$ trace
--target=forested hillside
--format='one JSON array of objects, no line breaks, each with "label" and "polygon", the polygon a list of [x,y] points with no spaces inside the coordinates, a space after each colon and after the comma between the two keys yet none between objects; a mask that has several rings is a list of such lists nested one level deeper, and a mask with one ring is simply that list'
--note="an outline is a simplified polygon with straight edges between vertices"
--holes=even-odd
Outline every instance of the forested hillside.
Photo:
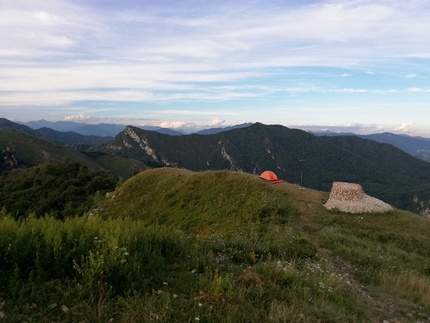
[{"label": "forested hillside", "polygon": [[78,150],[85,150],[92,145],[83,145],[67,146],[61,145],[45,138],[41,138],[15,129],[15,130],[0,131],[0,173],[19,168],[28,168],[48,163],[61,163],[68,160],[82,164],[92,170],[110,170],[117,176],[126,179],[131,177],[141,171],[150,168],[142,162],[134,159],[124,158],[110,155],[100,152],[92,153]]},{"label": "forested hillside", "polygon": [[38,216],[50,215],[58,219],[64,219],[71,216],[80,215],[90,210],[96,196],[104,196],[106,192],[109,192],[114,190],[118,180],[111,172],[102,170],[96,171],[92,171],[85,166],[76,162],[67,161],[59,164],[49,163],[27,169],[17,169],[0,176],[0,209],[3,208],[17,219],[26,217],[31,214]]},{"label": "forested hillside", "polygon": [[280,178],[292,183],[300,183],[300,160],[305,159],[303,171],[304,186],[329,192],[333,181],[359,182],[368,193],[389,203],[396,207],[410,210],[424,215],[428,213],[430,197],[430,163],[419,160],[390,145],[354,137],[317,137],[304,131],[291,129],[281,126],[268,126],[257,123],[246,128],[232,130],[212,135],[200,135],[170,136],[143,130],[129,126],[112,141],[95,148],[111,154],[137,159],[154,166],[168,166],[185,168],[197,171],[226,169],[258,174],[266,170],[273,170]]}]

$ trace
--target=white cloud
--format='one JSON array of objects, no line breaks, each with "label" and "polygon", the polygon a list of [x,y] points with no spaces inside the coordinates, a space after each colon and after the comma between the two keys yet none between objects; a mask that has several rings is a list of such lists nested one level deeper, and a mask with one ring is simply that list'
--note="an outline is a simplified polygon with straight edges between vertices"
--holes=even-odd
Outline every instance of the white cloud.
[{"label": "white cloud", "polygon": [[82,54],[91,48],[80,48],[83,44],[92,45],[108,27],[104,23],[100,24],[101,19],[84,8],[67,1],[47,0],[40,2],[36,2],[28,0],[15,0],[3,6],[0,12],[0,36],[2,43],[1,57],[22,61],[23,58],[30,60],[42,58],[38,65],[46,65],[46,57],[68,60],[75,56],[75,51]]},{"label": "white cloud", "polygon": [[413,92],[421,92],[425,93],[426,92],[430,92],[430,89],[426,89],[414,87],[410,88],[409,87],[408,91]]},{"label": "white cloud", "polygon": [[414,131],[416,129],[411,128],[411,127],[413,123],[411,122],[407,123],[403,123],[399,126],[394,128],[393,130],[396,131],[405,133],[409,133]]},{"label": "white cloud", "polygon": [[64,119],[66,121],[80,121],[87,120],[92,118],[91,116],[82,114],[77,114],[79,115],[75,115],[65,116]]},{"label": "white cloud", "polygon": [[365,124],[352,122],[345,124],[333,124],[328,126],[322,125],[287,125],[288,127],[293,128],[301,129],[306,131],[317,132],[326,132],[343,133],[366,134],[376,133],[384,131],[384,126],[375,124]]},{"label": "white cloud", "polygon": [[[0,15],[1,26],[5,37],[13,29],[15,42],[7,43],[11,47],[23,45],[34,52],[40,49],[41,43],[29,43],[23,35],[30,31],[38,35],[68,39],[73,43],[86,46],[81,47],[85,54],[102,54],[105,58],[131,55],[139,59],[143,57],[162,57],[171,61],[179,57],[214,59],[231,66],[231,62],[250,65],[257,63],[268,66],[277,61],[287,65],[304,64],[332,64],[339,65],[402,55],[412,55],[425,52],[428,47],[425,40],[426,34],[419,34],[418,30],[428,30],[429,24],[427,17],[421,14],[423,4],[396,1],[322,2],[311,6],[271,8],[269,2],[266,9],[248,6],[231,6],[212,12],[204,7],[197,17],[190,7],[187,11],[178,11],[181,15],[163,14],[172,9],[159,7],[155,11],[148,7],[141,11],[127,8],[116,8],[116,12],[103,8],[94,8],[79,6],[67,1],[48,1],[44,6],[30,1],[16,0],[18,4],[6,6]],[[256,60],[264,52],[265,60]],[[230,60],[240,54],[241,60]],[[275,45],[279,51],[269,49]],[[56,28],[45,28],[54,24]],[[140,33],[140,29],[151,32]],[[156,30],[163,30],[159,35]]]},{"label": "white cloud", "polygon": [[170,128],[172,129],[184,127],[188,125],[188,123],[184,122],[174,121],[176,122],[171,122],[165,121],[167,122],[161,122],[159,126],[163,128]]},{"label": "white cloud", "polygon": [[213,127],[217,127],[224,123],[226,121],[220,118],[216,117],[214,118],[213,118],[211,123],[210,126]]},{"label": "white cloud", "polygon": [[[71,105],[82,105],[96,101],[103,103],[110,101],[121,103],[123,109],[135,102],[161,106],[169,104],[169,109],[156,112],[172,111],[172,115],[182,120],[182,115],[190,115],[189,120],[199,115],[220,116],[230,122],[227,115],[240,115],[240,111],[228,108],[213,108],[213,102],[243,102],[242,107],[260,106],[266,100],[266,106],[287,106],[292,109],[309,105],[320,111],[313,103],[323,95],[326,103],[334,97],[348,98],[348,94],[363,93],[357,105],[374,99],[383,101],[381,93],[397,91],[388,89],[401,88],[396,98],[407,92],[429,92],[427,84],[419,84],[426,76],[430,54],[430,37],[429,2],[425,0],[406,1],[400,0],[330,0],[282,3],[269,0],[244,3],[202,3],[197,8],[194,1],[182,3],[151,2],[109,1],[109,5],[100,5],[100,1],[43,0],[14,0],[1,2],[0,19],[0,106],[12,111],[25,106],[55,106],[59,110]],[[183,102],[209,102],[203,105],[185,110]],[[346,102],[333,102],[342,112],[349,108]],[[248,115],[258,115],[251,107]],[[403,119],[398,119],[390,124],[400,124]],[[76,113],[92,114],[84,109]],[[411,63],[410,58],[422,58]],[[230,111],[221,114],[218,109]],[[319,118],[316,113],[308,117]]]},{"label": "white cloud", "polygon": [[326,91],[331,92],[339,92],[356,93],[363,93],[368,92],[367,90],[363,89],[343,88],[345,89],[331,89]]}]

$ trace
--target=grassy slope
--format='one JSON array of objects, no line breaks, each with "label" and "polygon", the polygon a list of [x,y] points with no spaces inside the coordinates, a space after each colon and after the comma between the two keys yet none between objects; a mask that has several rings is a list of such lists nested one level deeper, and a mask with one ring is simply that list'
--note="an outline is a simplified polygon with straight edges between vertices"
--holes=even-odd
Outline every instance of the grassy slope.
[{"label": "grassy slope", "polygon": [[[354,215],[331,212],[322,207],[328,197],[328,193],[308,189],[300,190],[298,186],[287,183],[272,185],[250,174],[223,171],[198,173],[174,169],[158,169],[145,172],[126,182],[105,202],[105,215],[130,217],[143,220],[146,224],[159,224],[206,236],[213,232],[230,235],[235,232],[261,232],[265,230],[276,237],[275,229],[261,229],[268,223],[291,227],[306,238],[316,247],[319,263],[347,281],[351,292],[358,294],[354,306],[363,311],[368,319],[375,320],[392,316],[406,321],[412,317],[429,317],[430,313],[430,220],[399,210],[384,214],[368,214]],[[266,210],[271,218],[265,221]]]},{"label": "grassy slope", "polygon": [[243,173],[239,174],[227,171],[195,173],[190,171],[164,168],[145,172],[124,183],[102,206],[105,210],[103,214],[111,216],[126,216],[145,221],[149,224],[172,226],[190,233],[205,235],[215,232],[234,232],[245,225],[252,225],[262,220],[269,221],[263,217],[275,214],[281,217],[294,212],[287,199],[287,195],[281,191],[274,194],[272,189],[263,185],[262,180],[255,176]]},{"label": "grassy slope", "polygon": [[[196,322],[239,322],[413,322],[426,321],[430,314],[430,221],[407,212],[396,210],[390,213],[353,215],[326,211],[322,204],[328,199],[328,193],[306,189],[287,183],[272,185],[251,174],[217,171],[199,173],[178,169],[165,168],[146,171],[123,183],[110,196],[99,201],[97,215],[59,222],[52,219],[30,219],[18,224],[9,217],[0,217],[0,255],[5,255],[0,267],[21,261],[24,272],[14,273],[8,284],[9,294],[0,292],[0,302],[7,301],[4,310],[12,322],[28,321],[105,322],[113,317],[120,322]],[[39,285],[36,273],[28,268],[32,253],[37,254],[35,262],[41,273],[50,272],[62,278]],[[27,285],[12,283],[25,276],[25,270],[30,277]],[[67,284],[67,294],[54,294],[61,284]],[[60,310],[61,303],[71,309],[67,315]],[[37,307],[23,306],[24,302],[36,303]],[[6,284],[5,277],[0,276],[0,283]],[[28,248],[36,249],[30,253],[23,252]]]}]

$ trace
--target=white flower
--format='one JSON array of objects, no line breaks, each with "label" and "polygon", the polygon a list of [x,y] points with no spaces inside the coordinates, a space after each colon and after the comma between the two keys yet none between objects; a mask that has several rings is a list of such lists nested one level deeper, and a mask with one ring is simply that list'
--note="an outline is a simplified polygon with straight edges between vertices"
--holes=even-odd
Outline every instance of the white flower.
[{"label": "white flower", "polygon": [[199,321],[201,319],[199,317],[195,317],[195,321]]},{"label": "white flower", "polygon": [[202,305],[202,303],[199,302],[198,305],[200,308]]}]

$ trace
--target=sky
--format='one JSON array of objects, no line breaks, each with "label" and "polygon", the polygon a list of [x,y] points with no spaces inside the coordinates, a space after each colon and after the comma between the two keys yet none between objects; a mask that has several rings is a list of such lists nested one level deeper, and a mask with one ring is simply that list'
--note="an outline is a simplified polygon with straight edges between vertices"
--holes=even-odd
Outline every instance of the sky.
[{"label": "sky", "polygon": [[211,1],[189,0],[174,1],[170,0],[0,0],[0,117],[22,122],[38,120],[147,125],[194,130],[205,128],[229,126],[247,122],[258,122],[316,131],[325,130],[341,132],[370,133],[389,132],[430,137],[430,0],[351,0],[347,1],[285,0]]}]

